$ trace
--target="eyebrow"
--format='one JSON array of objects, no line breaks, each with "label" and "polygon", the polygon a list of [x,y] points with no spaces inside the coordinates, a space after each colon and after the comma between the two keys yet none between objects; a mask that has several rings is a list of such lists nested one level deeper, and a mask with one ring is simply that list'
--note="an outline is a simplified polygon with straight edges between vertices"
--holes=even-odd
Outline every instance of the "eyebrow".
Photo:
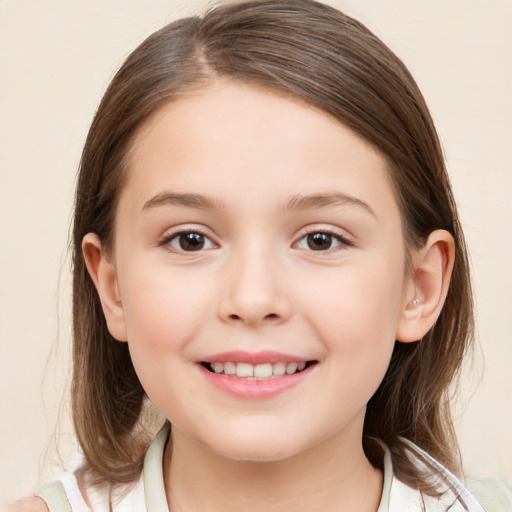
[{"label": "eyebrow", "polygon": [[298,194],[291,197],[286,206],[286,209],[291,210],[298,210],[317,209],[334,205],[354,205],[362,208],[368,211],[372,216],[376,217],[375,211],[371,207],[369,204],[355,197],[339,192],[334,192],[330,193],[326,193],[309,195],[305,195]]},{"label": "eyebrow", "polygon": [[223,209],[224,207],[223,203],[201,194],[191,193],[183,193],[163,192],[148,200],[143,206],[142,211],[160,206],[169,205],[173,205],[199,209]]},{"label": "eyebrow", "polygon": [[[297,194],[291,197],[285,205],[285,210],[299,210],[318,209],[334,205],[353,205],[364,208],[373,216],[377,216],[369,204],[355,197],[339,192],[328,193],[305,195]],[[224,205],[222,202],[201,194],[191,193],[185,193],[163,192],[149,199],[143,206],[142,211],[165,205],[173,205],[199,209],[224,209]]]}]

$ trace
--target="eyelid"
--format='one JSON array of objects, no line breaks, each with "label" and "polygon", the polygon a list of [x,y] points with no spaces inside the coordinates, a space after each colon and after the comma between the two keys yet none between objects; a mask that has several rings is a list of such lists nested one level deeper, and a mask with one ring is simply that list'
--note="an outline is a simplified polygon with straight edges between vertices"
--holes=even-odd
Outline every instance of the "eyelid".
[{"label": "eyelid", "polygon": [[178,250],[170,246],[170,242],[178,236],[191,233],[196,233],[201,235],[208,239],[214,246],[213,248],[218,248],[219,244],[209,230],[201,226],[195,225],[180,225],[166,231],[162,237],[158,240],[158,245],[173,253],[183,255],[188,255],[200,253],[206,251],[213,250],[211,249],[203,249],[196,251],[192,251]]},{"label": "eyelid", "polygon": [[305,237],[311,234],[317,233],[321,233],[329,235],[337,239],[341,245],[324,251],[315,251],[311,249],[309,251],[305,249],[298,249],[314,253],[325,254],[339,250],[348,247],[354,247],[355,245],[349,236],[341,232],[341,229],[337,229],[331,226],[328,227],[320,224],[313,225],[307,226],[305,228],[301,229],[292,245],[294,247]]}]

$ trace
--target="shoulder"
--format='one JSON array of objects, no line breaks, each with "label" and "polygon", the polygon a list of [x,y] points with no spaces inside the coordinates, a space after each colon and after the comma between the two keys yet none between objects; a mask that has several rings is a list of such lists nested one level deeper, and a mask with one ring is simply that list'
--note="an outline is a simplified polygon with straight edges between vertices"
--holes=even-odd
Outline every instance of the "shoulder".
[{"label": "shoulder", "polygon": [[495,477],[480,477],[467,479],[467,487],[476,497],[486,512],[501,512],[507,510],[512,510],[512,479],[506,479]]},{"label": "shoulder", "polygon": [[8,506],[5,512],[48,512],[48,508],[44,501],[41,498],[33,496],[19,500],[12,504]]}]

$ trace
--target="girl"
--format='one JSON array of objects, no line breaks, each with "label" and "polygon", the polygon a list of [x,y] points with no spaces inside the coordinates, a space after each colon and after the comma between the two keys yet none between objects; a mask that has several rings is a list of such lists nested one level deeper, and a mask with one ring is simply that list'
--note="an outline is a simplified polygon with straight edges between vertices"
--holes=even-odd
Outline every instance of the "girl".
[{"label": "girl", "polygon": [[[85,144],[77,187],[74,228],[74,351],[73,408],[75,428],[86,459],[81,469],[39,489],[27,506],[30,510],[161,511],[275,510],[334,511],[483,511],[455,476],[461,470],[447,393],[471,341],[473,318],[467,254],[437,135],[421,94],[402,62],[365,27],[330,7],[308,0],[264,0],[217,7],[204,16],[178,20],[149,37],[124,63],[102,100]],[[154,405],[166,420],[156,437]]]}]

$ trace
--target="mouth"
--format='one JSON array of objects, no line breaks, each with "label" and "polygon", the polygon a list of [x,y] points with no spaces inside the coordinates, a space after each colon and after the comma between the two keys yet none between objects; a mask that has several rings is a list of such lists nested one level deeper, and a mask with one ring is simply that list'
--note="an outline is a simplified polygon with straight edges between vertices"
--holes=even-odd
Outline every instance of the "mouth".
[{"label": "mouth", "polygon": [[197,365],[200,369],[207,382],[216,388],[239,399],[250,400],[257,400],[270,399],[305,382],[309,382],[312,375],[316,374],[314,370],[319,362],[318,360],[308,360],[299,356],[273,351],[248,352],[243,350],[219,353],[206,357],[202,360],[197,361]]},{"label": "mouth", "polygon": [[302,372],[318,362],[314,360],[308,361],[280,361],[271,363],[269,362],[256,364],[252,364],[244,362],[229,361],[223,362],[212,362],[204,361],[200,363],[206,370],[214,374],[226,376],[239,379],[252,380],[265,380],[294,375]]}]

